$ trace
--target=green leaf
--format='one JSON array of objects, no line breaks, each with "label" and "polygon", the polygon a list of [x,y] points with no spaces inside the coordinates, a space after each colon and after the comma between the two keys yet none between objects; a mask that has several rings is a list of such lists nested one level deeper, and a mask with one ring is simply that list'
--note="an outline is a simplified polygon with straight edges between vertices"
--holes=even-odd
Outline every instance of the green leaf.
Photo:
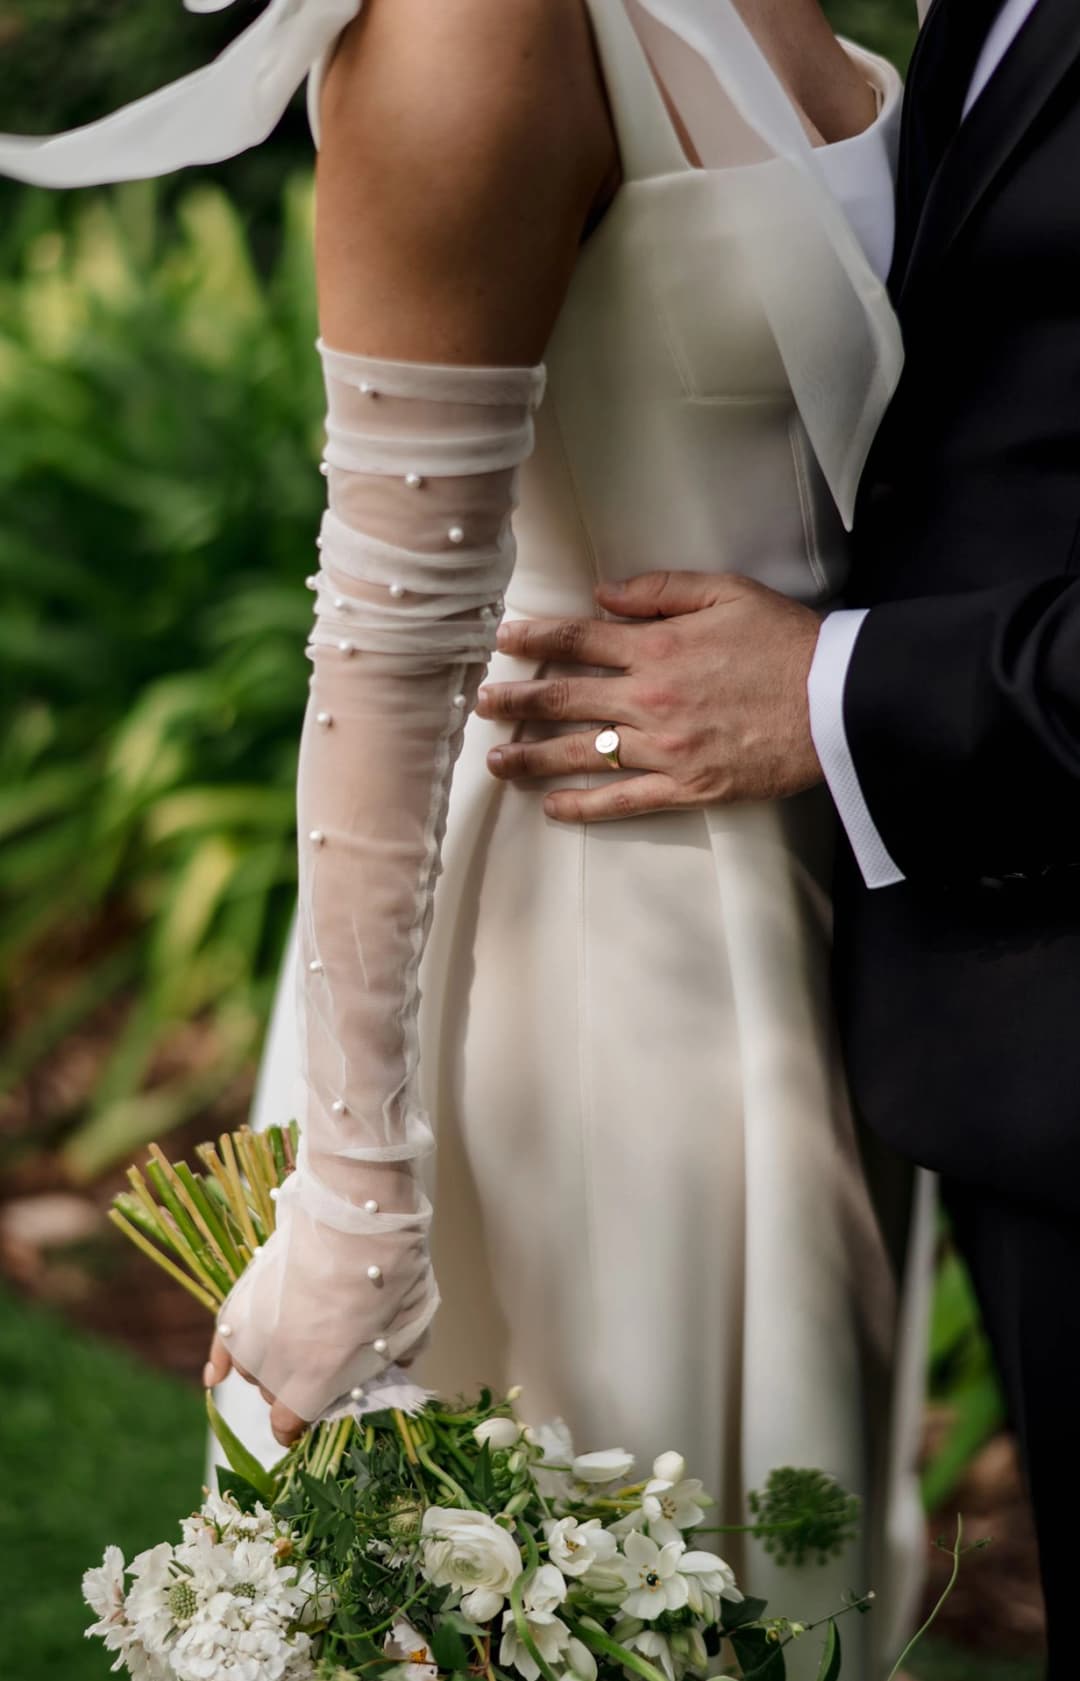
[{"label": "green leaf", "polygon": [[261,1498],[260,1492],[245,1477],[234,1471],[219,1467],[217,1473],[218,1488],[222,1495],[231,1494],[235,1499],[241,1510],[250,1513]]},{"label": "green leaf", "polygon": [[441,1619],[435,1624],[431,1637],[431,1651],[440,1670],[449,1671],[462,1671],[467,1669],[469,1660],[466,1645],[460,1633],[447,1620]]},{"label": "green leaf", "polygon": [[828,1623],[822,1658],[816,1681],[837,1681],[841,1673],[842,1660],[840,1635],[836,1622],[832,1620]]},{"label": "green leaf", "polygon": [[248,1482],[257,1492],[262,1500],[268,1505],[272,1503],[276,1494],[274,1479],[261,1463],[243,1444],[235,1434],[215,1405],[212,1393],[209,1389],[206,1395],[207,1414],[211,1429],[221,1446],[232,1469]]},{"label": "green leaf", "polygon": [[731,1636],[731,1643],[740,1667],[744,1681],[782,1681],[786,1673],[784,1654],[780,1644],[770,1640],[763,1629],[736,1630]]},{"label": "green leaf", "polygon": [[740,1628],[749,1623],[759,1622],[766,1611],[768,1602],[763,1599],[746,1597],[742,1600],[736,1602],[725,1600],[722,1604],[722,1612],[721,1627],[725,1632]]}]

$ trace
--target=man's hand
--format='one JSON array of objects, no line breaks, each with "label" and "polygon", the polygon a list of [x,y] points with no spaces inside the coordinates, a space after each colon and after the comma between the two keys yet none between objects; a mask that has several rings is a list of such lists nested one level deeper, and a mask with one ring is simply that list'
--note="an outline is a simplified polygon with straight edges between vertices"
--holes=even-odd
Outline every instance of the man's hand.
[{"label": "man's hand", "polygon": [[554,777],[608,769],[593,745],[599,723],[619,728],[621,768],[648,772],[585,791],[561,790],[545,797],[545,811],[554,818],[574,822],[625,817],[642,812],[783,797],[805,790],[823,779],[810,731],[807,682],[822,620],[815,611],[750,580],[729,575],[661,571],[597,588],[597,603],[610,612],[642,623],[619,624],[607,620],[511,621],[499,628],[499,649],[524,658],[615,669],[618,677],[585,676],[483,686],[478,702],[479,715],[493,719],[591,723],[592,729],[503,746],[489,754],[489,768],[497,778]]}]

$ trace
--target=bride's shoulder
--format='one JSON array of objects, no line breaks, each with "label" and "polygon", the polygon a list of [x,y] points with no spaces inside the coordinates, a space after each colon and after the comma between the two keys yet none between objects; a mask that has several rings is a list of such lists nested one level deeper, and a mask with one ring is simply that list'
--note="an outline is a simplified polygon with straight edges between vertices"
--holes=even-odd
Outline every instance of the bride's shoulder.
[{"label": "bride's shoulder", "polygon": [[584,0],[423,0],[367,0],[342,35],[325,80],[321,112],[323,123],[383,123],[397,140],[405,129],[434,143],[449,141],[454,147],[467,139],[548,126],[560,128],[566,141],[575,120],[603,102]]}]

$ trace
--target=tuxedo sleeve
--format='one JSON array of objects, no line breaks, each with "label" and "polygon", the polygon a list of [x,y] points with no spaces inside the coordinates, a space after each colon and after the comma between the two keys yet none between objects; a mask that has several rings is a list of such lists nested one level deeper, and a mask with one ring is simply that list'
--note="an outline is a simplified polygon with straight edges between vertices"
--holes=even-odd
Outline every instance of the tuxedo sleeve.
[{"label": "tuxedo sleeve", "polygon": [[855,644],[844,689],[844,727],[858,781],[874,824],[900,872],[911,880],[949,883],[1017,876],[1039,877],[1048,868],[1080,862],[1080,578],[1059,577],[987,591],[887,603],[869,611]]}]

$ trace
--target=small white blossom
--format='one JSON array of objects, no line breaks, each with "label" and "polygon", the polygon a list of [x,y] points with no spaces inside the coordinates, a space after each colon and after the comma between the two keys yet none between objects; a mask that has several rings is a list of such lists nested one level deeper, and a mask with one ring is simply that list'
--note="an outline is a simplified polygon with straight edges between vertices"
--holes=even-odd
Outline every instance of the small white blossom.
[{"label": "small white blossom", "polygon": [[571,1637],[566,1649],[564,1675],[565,1681],[597,1681],[598,1669],[594,1654],[578,1637]]},{"label": "small white blossom", "polygon": [[[568,1650],[572,1636],[568,1627],[558,1617],[526,1615],[526,1624],[530,1638],[548,1665],[558,1669],[561,1655]],[[518,1634],[512,1609],[507,1609],[503,1615],[503,1630],[499,1653],[499,1661],[502,1666],[513,1666],[528,1681],[538,1681],[541,1671]]]},{"label": "small white blossom", "polygon": [[[573,1493],[573,1483],[569,1468],[574,1458],[574,1449],[571,1433],[563,1420],[556,1419],[539,1426],[525,1428],[524,1438],[527,1443],[540,1449],[541,1460],[533,1469],[537,1488],[544,1499],[551,1501],[561,1501]],[[553,1465],[562,1469],[548,1470],[547,1465]]]},{"label": "small white blossom", "polygon": [[438,1671],[431,1648],[423,1636],[402,1617],[393,1626],[386,1636],[383,1649],[387,1655],[400,1661],[398,1668],[387,1673],[383,1681],[437,1681]]},{"label": "small white blossom", "polygon": [[737,1587],[734,1571],[728,1564],[716,1555],[705,1551],[686,1551],[679,1557],[678,1570],[685,1577],[688,1587],[688,1604],[695,1613],[711,1623],[717,1621],[720,1598],[740,1603],[745,1597]]},{"label": "small white blossom", "polygon": [[461,1606],[466,1615],[478,1622],[487,1622],[497,1616],[524,1566],[519,1550],[511,1535],[486,1514],[467,1509],[430,1507],[423,1513],[423,1573],[434,1586],[449,1586],[462,1592]]},{"label": "small white blossom", "polygon": [[549,1550],[549,1558],[563,1573],[579,1578],[596,1565],[613,1560],[617,1550],[616,1538],[602,1524],[601,1520],[596,1518],[581,1522],[572,1516],[556,1520],[546,1520],[543,1527]]},{"label": "small white blossom", "polygon": [[688,1583],[677,1567],[683,1551],[682,1543],[669,1543],[660,1548],[653,1539],[635,1531],[626,1538],[621,1568],[628,1591],[622,1602],[622,1609],[629,1615],[650,1622],[666,1611],[681,1609],[688,1601]]},{"label": "small white blossom", "polygon": [[521,1435],[521,1428],[516,1421],[502,1417],[486,1419],[476,1426],[472,1433],[478,1444],[482,1446],[486,1442],[493,1451],[510,1449],[516,1445]]},{"label": "small white blossom", "polygon": [[634,1463],[633,1455],[622,1449],[609,1449],[575,1456],[572,1462],[573,1474],[578,1481],[588,1484],[603,1484],[625,1478]]},{"label": "small white blossom", "polygon": [[647,1483],[642,1500],[642,1508],[649,1525],[649,1534],[662,1545],[680,1539],[682,1530],[693,1528],[702,1522],[705,1516],[704,1506],[711,1502],[699,1478],[684,1478],[676,1482],[655,1477]]},{"label": "small white blossom", "polygon": [[667,1481],[673,1484],[681,1482],[685,1477],[687,1468],[685,1458],[676,1451],[668,1451],[658,1456],[653,1463],[653,1475],[654,1479]]}]

